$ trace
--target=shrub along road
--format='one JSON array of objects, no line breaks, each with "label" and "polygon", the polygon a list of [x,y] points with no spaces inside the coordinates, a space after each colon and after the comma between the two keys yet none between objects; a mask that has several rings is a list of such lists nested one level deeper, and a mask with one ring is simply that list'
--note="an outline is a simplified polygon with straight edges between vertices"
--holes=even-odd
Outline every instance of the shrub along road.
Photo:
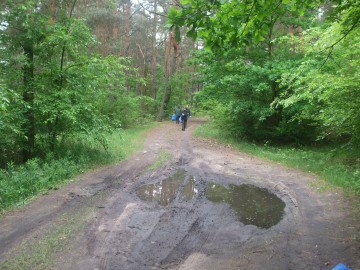
[{"label": "shrub along road", "polygon": [[[312,175],[238,152],[209,140],[194,137],[190,134],[202,120],[190,119],[187,130],[181,132],[181,127],[172,122],[162,124],[148,132],[144,148],[130,159],[115,165],[89,172],[78,177],[74,182],[59,190],[52,190],[20,209],[6,213],[0,220],[0,269],[184,269],[329,269],[341,262],[354,269],[360,269],[359,217],[351,198],[346,198],[338,188],[329,187],[325,190],[319,189],[323,182]],[[270,192],[283,202],[284,208],[262,211],[273,204],[270,196],[264,204],[262,197],[251,197],[252,191],[230,196],[230,189],[244,184],[258,187],[262,191]],[[261,214],[258,218],[266,223],[279,210],[281,219],[268,226],[262,226],[251,215]]]}]

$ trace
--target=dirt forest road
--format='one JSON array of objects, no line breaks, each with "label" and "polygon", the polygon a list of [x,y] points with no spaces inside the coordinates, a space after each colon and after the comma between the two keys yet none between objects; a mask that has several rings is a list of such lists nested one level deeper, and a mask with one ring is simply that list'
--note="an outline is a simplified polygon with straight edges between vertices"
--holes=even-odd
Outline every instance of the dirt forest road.
[{"label": "dirt forest road", "polygon": [[[163,123],[149,132],[145,140],[144,148],[130,159],[116,165],[100,169],[81,175],[78,180],[59,190],[53,190],[21,209],[7,213],[0,219],[0,269],[119,269],[123,270],[162,269],[200,270],[219,269],[330,269],[341,262],[353,269],[360,269],[359,218],[351,201],[335,188],[321,190],[321,181],[310,174],[287,168],[275,163],[255,158],[205,139],[192,137],[192,132],[203,120],[191,119],[187,130],[183,131],[173,122]],[[247,188],[242,194],[241,187]]]}]

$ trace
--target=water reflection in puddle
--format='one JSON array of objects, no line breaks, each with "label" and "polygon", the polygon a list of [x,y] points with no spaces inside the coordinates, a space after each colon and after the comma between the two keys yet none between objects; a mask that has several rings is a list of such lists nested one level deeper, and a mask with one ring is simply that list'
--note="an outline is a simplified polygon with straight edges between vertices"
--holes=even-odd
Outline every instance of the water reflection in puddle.
[{"label": "water reflection in puddle", "polygon": [[198,192],[197,188],[196,187],[196,181],[195,177],[191,176],[187,183],[183,189],[181,195],[182,200],[186,201],[190,201],[195,197]]},{"label": "water reflection in puddle", "polygon": [[[179,170],[171,177],[154,184],[141,186],[137,191],[137,194],[140,199],[146,201],[157,201],[160,205],[165,206],[172,202],[175,199],[180,188],[185,179],[186,175],[185,170]],[[195,186],[195,178],[191,176],[185,186],[181,192],[181,198],[186,201],[192,200],[195,196],[197,194],[197,190]]]},{"label": "water reflection in puddle", "polygon": [[285,203],[275,195],[269,192],[268,190],[251,185],[229,185],[228,189],[225,186],[211,183],[206,192],[207,199],[214,202],[223,202],[228,203],[235,212],[241,222],[247,225],[251,224],[261,228],[267,229],[276,224],[282,219],[284,213]]}]

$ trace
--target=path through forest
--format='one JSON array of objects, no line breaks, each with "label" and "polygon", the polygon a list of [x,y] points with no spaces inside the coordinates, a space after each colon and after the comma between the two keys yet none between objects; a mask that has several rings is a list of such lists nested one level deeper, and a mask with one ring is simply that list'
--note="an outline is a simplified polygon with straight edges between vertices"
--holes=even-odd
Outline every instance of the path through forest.
[{"label": "path through forest", "polygon": [[[159,269],[329,269],[341,262],[354,269],[360,269],[359,217],[350,198],[346,198],[338,188],[325,188],[323,182],[310,174],[287,168],[275,163],[255,158],[209,140],[193,137],[191,133],[203,120],[191,118],[187,131],[181,131],[181,127],[173,122],[163,123],[149,132],[143,149],[127,161],[81,175],[78,179],[60,190],[53,190],[21,209],[9,212],[0,219],[0,269],[121,269],[126,270]],[[236,195],[230,202],[228,195],[216,192],[246,184],[266,190],[280,198],[284,206],[275,212],[281,212],[280,219],[270,226],[261,226],[256,223],[240,221]],[[254,213],[258,204],[248,197],[239,207],[249,202],[255,203]],[[271,212],[262,217],[265,222],[271,219]],[[216,194],[214,200],[209,199],[209,191]],[[155,163],[165,161],[161,167],[156,168]]]}]

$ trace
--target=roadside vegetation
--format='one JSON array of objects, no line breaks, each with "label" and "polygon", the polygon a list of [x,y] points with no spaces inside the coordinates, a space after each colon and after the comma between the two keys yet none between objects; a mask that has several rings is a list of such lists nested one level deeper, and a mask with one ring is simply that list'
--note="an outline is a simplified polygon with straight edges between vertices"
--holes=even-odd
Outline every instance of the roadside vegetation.
[{"label": "roadside vegetation", "polygon": [[291,146],[287,145],[281,146],[277,145],[261,144],[235,138],[230,135],[222,129],[220,124],[215,121],[210,121],[205,124],[198,127],[194,133],[198,136],[213,139],[223,144],[230,145],[238,150],[261,158],[265,158],[285,165],[318,175],[320,178],[326,182],[343,188],[345,192],[356,195],[360,195],[360,170],[359,159],[345,148],[334,145],[318,146]]},{"label": "roadside vegetation", "polygon": [[6,168],[0,170],[0,212],[15,206],[21,205],[38,195],[46,192],[50,189],[57,189],[69,181],[73,181],[75,176],[87,170],[95,168],[99,166],[111,164],[125,159],[141,148],[145,132],[155,124],[150,124],[124,130],[119,130],[105,137],[107,144],[106,150],[102,145],[95,141],[79,141],[73,138],[63,142],[55,152],[48,155],[41,159],[40,158],[32,159],[21,165],[16,165],[10,162]]},{"label": "roadside vegetation", "polygon": [[[133,127],[157,120],[170,119],[177,105],[189,105],[193,114],[202,111],[216,122],[216,129],[207,124],[202,131],[239,143],[242,150],[317,173],[332,182],[358,194],[360,189],[360,90],[360,5],[355,0],[273,1],[143,0],[140,4],[136,1],[110,0],[101,1],[91,0],[54,1],[46,0],[7,0],[0,3],[0,28],[0,212],[50,189],[59,187],[63,182],[90,168],[119,161],[131,152],[132,138]],[[167,159],[166,153],[162,153],[150,169],[154,169]]]},{"label": "roadside vegetation", "polygon": [[226,143],[234,144],[238,148],[251,154],[267,158],[314,173],[331,182],[357,194],[360,194],[360,116],[359,112],[360,96],[359,85],[360,81],[359,60],[355,55],[360,53],[360,8],[359,1],[267,1],[213,1],[192,0],[186,2],[180,10],[174,7],[169,11],[169,23],[176,32],[182,26],[186,26],[188,36],[201,39],[206,49],[197,51],[192,60],[197,66],[198,81],[202,86],[201,91],[195,93],[196,103],[206,115],[210,116],[213,122],[201,128],[198,132],[217,138]]}]

